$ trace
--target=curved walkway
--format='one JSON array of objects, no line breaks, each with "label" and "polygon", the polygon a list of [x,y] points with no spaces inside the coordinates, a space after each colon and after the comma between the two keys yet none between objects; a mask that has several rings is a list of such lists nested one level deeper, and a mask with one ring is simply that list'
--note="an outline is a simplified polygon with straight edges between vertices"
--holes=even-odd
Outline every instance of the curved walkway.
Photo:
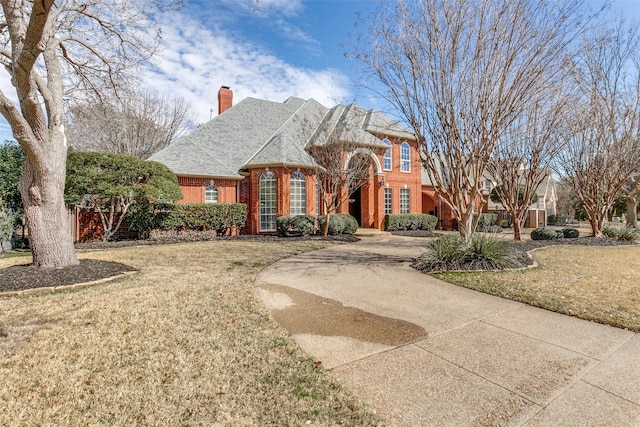
[{"label": "curved walkway", "polygon": [[496,425],[519,426],[640,426],[640,334],[566,316],[448,284],[409,268],[409,261],[421,252],[421,239],[394,237],[366,238],[357,243],[336,246],[282,260],[263,271],[257,279],[258,293],[276,318],[302,347],[393,426],[455,426]]}]

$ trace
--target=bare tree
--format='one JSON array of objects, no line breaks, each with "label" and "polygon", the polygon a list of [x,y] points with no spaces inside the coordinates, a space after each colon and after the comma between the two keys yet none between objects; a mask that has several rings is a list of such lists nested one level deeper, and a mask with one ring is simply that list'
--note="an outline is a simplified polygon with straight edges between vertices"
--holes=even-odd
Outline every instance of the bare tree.
[{"label": "bare tree", "polygon": [[100,100],[80,102],[70,106],[68,115],[69,127],[68,139],[71,146],[82,151],[92,151],[131,155],[145,160],[156,152],[167,146],[172,141],[183,134],[192,124],[189,114],[189,108],[184,99],[166,96],[147,90],[128,89],[119,92],[118,96],[105,96]]},{"label": "bare tree", "polygon": [[323,210],[326,216],[323,232],[325,237],[328,233],[331,214],[336,214],[340,206],[347,202],[351,195],[368,182],[372,174],[371,149],[383,151],[387,146],[377,144],[377,139],[359,128],[362,118],[359,112],[352,107],[342,108],[336,107],[326,115],[315,120],[308,120],[301,126],[302,136],[307,143],[305,148],[313,157],[318,165],[316,172],[316,184],[318,188]]},{"label": "bare tree", "polygon": [[564,112],[568,106],[567,99],[564,95],[541,92],[538,100],[529,104],[523,114],[519,116],[497,140],[491,159],[487,165],[487,171],[496,182],[496,193],[505,210],[510,214],[514,230],[514,240],[521,240],[521,230],[524,225],[526,214],[536,195],[536,190],[551,173],[551,164],[565,143],[564,134],[559,131],[563,128]]},{"label": "bare tree", "polygon": [[640,47],[637,27],[626,27],[622,21],[618,21],[613,28],[602,28],[585,37],[578,49],[577,58],[572,70],[579,99],[573,106],[572,137],[559,157],[559,169],[579,197],[592,229],[593,235],[597,237],[603,236],[602,227],[609,211],[623,186],[640,168],[640,66],[638,51]]},{"label": "bare tree", "polygon": [[637,214],[638,204],[640,197],[640,174],[636,173],[629,178],[622,187],[621,192],[626,198],[626,226],[632,228],[638,228],[637,221]]},{"label": "bare tree", "polygon": [[29,229],[34,266],[57,267],[78,263],[68,225],[63,195],[65,180],[67,142],[63,111],[63,96],[72,96],[79,91],[99,93],[124,79],[125,74],[135,71],[135,66],[150,57],[156,48],[159,34],[154,25],[144,14],[153,6],[164,6],[160,0],[149,2],[134,0],[41,0],[37,1],[17,0],[0,0],[0,42],[2,46],[0,58],[15,90],[16,106],[7,93],[0,92],[0,111],[11,127],[14,137],[24,150],[26,158],[24,173],[19,185]]},{"label": "bare tree", "polygon": [[385,91],[382,95],[413,129],[421,145],[423,164],[433,185],[441,200],[450,207],[458,222],[461,235],[467,238],[472,234],[474,206],[482,197],[482,179],[498,139],[525,110],[539,92],[556,83],[555,75],[562,69],[566,45],[581,28],[581,2],[577,0],[559,2],[540,0],[436,0],[406,1],[386,1],[370,18],[370,23],[355,40],[354,57]]}]

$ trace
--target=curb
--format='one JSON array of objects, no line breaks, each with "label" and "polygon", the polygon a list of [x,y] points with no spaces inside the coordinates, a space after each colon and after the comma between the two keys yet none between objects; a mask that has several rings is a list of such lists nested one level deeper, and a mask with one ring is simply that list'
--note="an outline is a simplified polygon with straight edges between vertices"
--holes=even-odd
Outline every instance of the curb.
[{"label": "curb", "polygon": [[17,291],[0,292],[0,298],[7,297],[28,296],[35,295],[58,292],[66,290],[91,286],[101,284],[138,273],[138,271],[131,271],[127,272],[123,272],[117,275],[93,281],[73,284],[69,285],[63,285],[55,287],[44,287],[34,288]]}]

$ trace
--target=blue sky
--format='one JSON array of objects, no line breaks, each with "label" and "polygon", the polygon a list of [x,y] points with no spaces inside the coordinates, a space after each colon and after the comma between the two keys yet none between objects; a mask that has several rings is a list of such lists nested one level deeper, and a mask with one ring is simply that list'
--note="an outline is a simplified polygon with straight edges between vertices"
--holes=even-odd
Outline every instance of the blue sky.
[{"label": "blue sky", "polygon": [[[185,6],[180,12],[170,11],[158,17],[163,26],[162,51],[144,71],[142,77],[143,84],[162,93],[183,97],[190,105],[196,123],[202,123],[217,114],[217,91],[221,85],[230,86],[234,92],[234,104],[249,96],[280,102],[291,96],[314,99],[329,107],[339,103],[356,102],[365,107],[385,110],[387,106],[369,92],[358,88],[354,83],[358,78],[350,62],[344,55],[349,46],[349,34],[353,33],[357,12],[365,15],[377,5],[377,0],[185,0]],[[606,16],[619,12],[630,18],[640,19],[640,0],[613,0],[612,9]],[[2,119],[0,123],[0,140],[11,138],[8,127]],[[13,98],[8,80],[3,74],[0,78],[0,88]],[[588,2],[593,8],[603,3],[599,0],[592,0]]]}]

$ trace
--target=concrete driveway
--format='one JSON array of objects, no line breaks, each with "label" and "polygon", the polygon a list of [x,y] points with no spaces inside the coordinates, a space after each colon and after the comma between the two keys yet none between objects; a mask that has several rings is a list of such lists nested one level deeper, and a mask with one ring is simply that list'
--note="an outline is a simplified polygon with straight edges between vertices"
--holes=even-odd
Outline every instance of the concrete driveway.
[{"label": "concrete driveway", "polygon": [[257,279],[258,292],[277,320],[288,329],[300,346],[393,426],[495,426],[640,426],[640,335],[631,332],[546,311],[445,283],[417,272],[408,263],[422,251],[423,240],[393,236],[361,239],[358,243],[337,246],[284,259],[263,271]]}]

